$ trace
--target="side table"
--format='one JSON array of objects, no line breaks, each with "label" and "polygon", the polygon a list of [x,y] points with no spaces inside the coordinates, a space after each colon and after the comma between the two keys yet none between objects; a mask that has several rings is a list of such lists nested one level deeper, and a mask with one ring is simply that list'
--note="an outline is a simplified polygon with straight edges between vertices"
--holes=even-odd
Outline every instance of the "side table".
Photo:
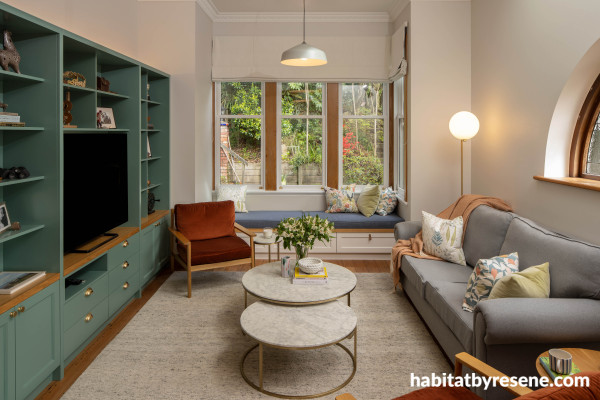
[{"label": "side table", "polygon": [[[572,355],[573,362],[582,372],[591,371],[600,371],[600,351],[578,348],[561,348]],[[539,358],[542,357],[548,357],[548,350],[538,356],[536,359],[536,367],[538,374],[542,377],[548,377],[551,381],[552,379],[540,363]]]},{"label": "side table", "polygon": [[271,262],[271,246],[275,244],[277,245],[277,260],[281,259],[280,258],[280,243],[282,242],[282,238],[279,238],[279,240],[276,240],[276,236],[274,233],[271,238],[265,238],[263,233],[258,233],[254,238],[254,250],[256,255],[256,245],[263,245],[268,247],[268,261]]}]

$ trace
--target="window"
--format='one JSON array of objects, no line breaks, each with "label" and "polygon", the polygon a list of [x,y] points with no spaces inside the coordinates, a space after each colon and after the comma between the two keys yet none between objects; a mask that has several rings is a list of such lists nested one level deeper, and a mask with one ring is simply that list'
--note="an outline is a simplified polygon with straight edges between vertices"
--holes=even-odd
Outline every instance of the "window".
[{"label": "window", "polygon": [[215,162],[219,183],[224,184],[244,184],[257,186],[262,185],[263,175],[263,146],[262,142],[263,132],[263,120],[262,111],[263,87],[260,82],[224,82],[217,83],[215,93],[216,112],[215,121],[217,154],[221,154]]},{"label": "window", "polygon": [[290,186],[323,185],[324,157],[323,135],[324,129],[323,111],[324,87],[323,83],[289,82],[280,84],[280,102],[278,106],[280,110],[280,137],[281,149],[279,161],[280,180],[282,187]]},{"label": "window", "polygon": [[581,177],[589,179],[600,180],[600,74],[590,89],[590,90],[584,102],[576,125],[572,143],[571,152],[570,175],[573,177]]},{"label": "window", "polygon": [[385,100],[386,85],[382,83],[342,83],[341,88],[341,102],[342,142],[341,148],[342,154],[342,183],[345,185],[354,183],[359,185],[372,184],[384,184],[387,175],[384,167],[387,158],[385,148],[386,141]]},{"label": "window", "polygon": [[393,82],[394,98],[394,119],[394,132],[396,140],[395,169],[398,173],[396,176],[396,185],[398,190],[399,198],[406,200],[406,164],[407,148],[406,131],[405,108],[405,78],[404,76]]}]

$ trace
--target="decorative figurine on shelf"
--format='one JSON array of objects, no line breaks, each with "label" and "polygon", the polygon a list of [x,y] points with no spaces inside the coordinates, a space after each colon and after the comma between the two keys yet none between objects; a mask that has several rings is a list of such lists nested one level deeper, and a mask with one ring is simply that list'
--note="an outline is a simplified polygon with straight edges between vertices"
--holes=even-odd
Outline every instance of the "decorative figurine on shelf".
[{"label": "decorative figurine on shelf", "polygon": [[148,194],[148,215],[149,215],[155,212],[154,207],[156,202],[161,201],[158,199],[156,199],[154,194],[150,192]]},{"label": "decorative figurine on shelf", "polygon": [[13,167],[9,169],[0,168],[0,179],[5,180],[24,179],[29,177],[30,175],[29,171],[24,167]]},{"label": "decorative figurine on shelf", "polygon": [[97,79],[97,90],[105,91],[106,92],[110,92],[110,83],[107,79],[98,76]]},{"label": "decorative figurine on shelf", "polygon": [[12,34],[9,30],[4,30],[4,49],[0,51],[0,65],[3,69],[7,71],[11,67],[15,72],[20,74],[19,66],[21,58],[12,40]]},{"label": "decorative figurine on shelf", "polygon": [[0,108],[2,108],[3,112],[6,112],[6,110],[8,107],[9,106],[5,103],[0,102]]},{"label": "decorative figurine on shelf", "polygon": [[146,98],[147,100],[151,100],[150,95],[150,85],[148,82],[147,87],[147,93]]},{"label": "decorative figurine on shelf", "polygon": [[63,120],[64,128],[76,128],[77,126],[78,125],[73,125],[69,124],[72,122],[73,117],[70,111],[71,111],[72,107],[72,103],[70,100],[70,91],[66,90],[66,98],[64,102],[63,111]]},{"label": "decorative figurine on shelf", "polygon": [[147,119],[148,123],[147,124],[147,129],[150,130],[154,130],[155,128],[154,129],[154,124],[150,123],[150,116],[148,116]]},{"label": "decorative figurine on shelf", "polygon": [[16,221],[18,222],[12,222],[10,229],[13,231],[19,231],[21,228],[20,222]]}]

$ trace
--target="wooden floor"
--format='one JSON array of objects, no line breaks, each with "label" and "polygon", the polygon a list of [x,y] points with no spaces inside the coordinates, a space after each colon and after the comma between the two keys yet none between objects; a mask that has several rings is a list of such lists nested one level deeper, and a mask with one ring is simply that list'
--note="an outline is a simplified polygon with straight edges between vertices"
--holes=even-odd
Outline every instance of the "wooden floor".
[{"label": "wooden floor", "polygon": [[[65,377],[60,381],[54,381],[49,385],[37,396],[35,400],[55,400],[60,398],[87,368],[101,352],[117,335],[137,313],[156,292],[171,274],[170,268],[163,268],[154,280],[144,289],[142,297],[134,300],[84,349],[65,369]],[[343,266],[356,273],[389,273],[389,261],[385,260],[331,260],[330,262]],[[224,269],[226,271],[244,271],[250,269],[250,264]],[[257,265],[264,264],[268,260],[256,260]]]}]

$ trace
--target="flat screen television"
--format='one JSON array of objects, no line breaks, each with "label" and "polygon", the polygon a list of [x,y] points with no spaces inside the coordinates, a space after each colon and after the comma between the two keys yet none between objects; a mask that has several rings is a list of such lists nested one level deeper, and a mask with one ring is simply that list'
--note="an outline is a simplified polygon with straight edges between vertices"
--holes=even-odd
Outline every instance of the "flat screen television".
[{"label": "flat screen television", "polygon": [[127,134],[102,133],[98,134],[70,133],[64,135],[64,253],[72,251],[87,242],[128,221],[127,139]]}]

